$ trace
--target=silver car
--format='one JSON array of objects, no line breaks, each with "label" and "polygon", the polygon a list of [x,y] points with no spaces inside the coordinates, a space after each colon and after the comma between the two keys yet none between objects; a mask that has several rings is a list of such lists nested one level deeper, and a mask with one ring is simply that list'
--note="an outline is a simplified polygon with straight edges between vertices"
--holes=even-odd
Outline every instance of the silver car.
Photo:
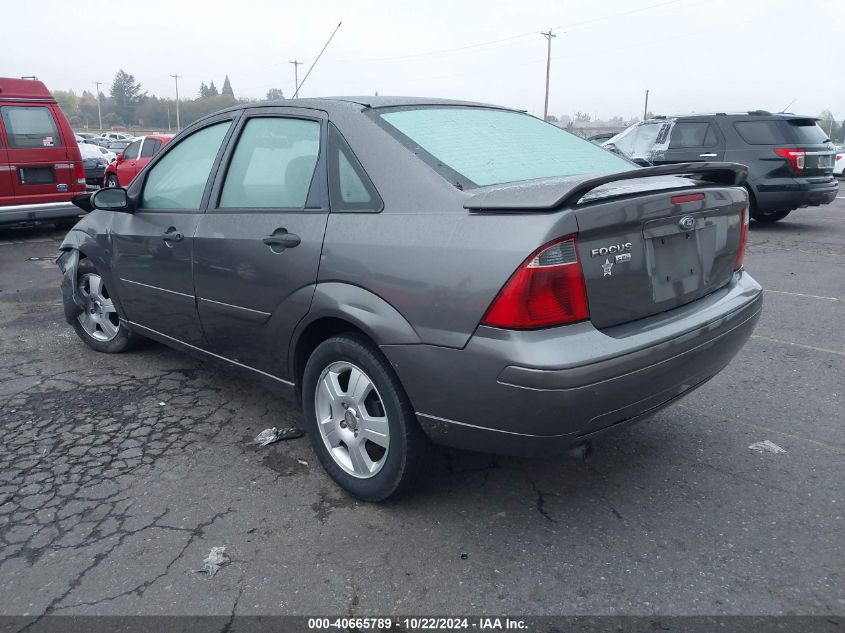
[{"label": "silver car", "polygon": [[377,97],[300,100],[243,105],[208,116],[183,131],[140,172],[128,189],[110,188],[76,200],[89,214],[65,237],[60,262],[66,316],[84,343],[101,352],[122,352],[146,337],[243,372],[301,404],[311,444],[330,476],[353,496],[380,501],[409,489],[423,470],[429,441],[474,450],[525,455],[558,454],[642,419],[691,392],[722,370],[749,338],[762,308],[761,288],[742,267],[749,218],[744,166],[727,163],[692,163],[643,168],[523,112],[483,104],[427,99]]}]

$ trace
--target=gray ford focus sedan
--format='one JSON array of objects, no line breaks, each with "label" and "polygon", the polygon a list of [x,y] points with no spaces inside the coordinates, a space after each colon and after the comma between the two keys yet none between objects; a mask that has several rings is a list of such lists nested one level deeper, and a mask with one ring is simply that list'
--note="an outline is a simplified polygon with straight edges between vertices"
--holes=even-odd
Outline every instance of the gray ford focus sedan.
[{"label": "gray ford focus sedan", "polygon": [[728,163],[688,163],[643,168],[523,112],[484,104],[416,98],[377,97],[309,99],[243,105],[208,116],[185,129],[142,170],[127,189],[109,188],[75,200],[88,214],[66,235],[59,260],[66,317],[86,344],[99,352],[123,352],[145,337],[230,366],[301,403],[310,440],[324,468],[341,487],[364,500],[381,500],[408,490],[423,469],[429,441],[479,451],[526,455],[552,455],[588,444],[596,436],[641,420],[701,385],[725,367],[750,336],[762,309],[761,288],[742,266],[748,227],[744,166]]}]

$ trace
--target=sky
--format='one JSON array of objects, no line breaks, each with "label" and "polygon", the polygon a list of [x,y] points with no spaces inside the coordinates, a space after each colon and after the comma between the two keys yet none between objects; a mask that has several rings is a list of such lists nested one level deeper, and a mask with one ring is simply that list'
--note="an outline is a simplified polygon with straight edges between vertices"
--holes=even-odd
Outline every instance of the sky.
[{"label": "sky", "polygon": [[830,109],[839,121],[845,118],[844,10],[839,0],[557,0],[427,0],[423,2],[348,0],[241,0],[237,2],[162,0],[137,2],[44,0],[28,3],[0,0],[6,24],[0,44],[0,76],[36,75],[51,89],[93,90],[93,81],[105,82],[105,93],[118,68],[133,74],[151,95],[174,97],[174,74],[179,74],[180,96],[197,96],[200,83],[212,81],[220,88],[227,73],[237,97],[263,98],[269,88],[281,88],[288,97],[294,92],[294,66],[288,61],[298,59],[300,81],[339,22],[343,24],[301,88],[300,96],[357,95],[413,95],[475,100],[524,109],[541,116],[543,111],[547,44],[540,32],[552,29],[549,114],[571,116],[578,110],[598,118],[642,116],[645,90],[649,90],[649,111],[660,114],[761,109],[816,114]]}]

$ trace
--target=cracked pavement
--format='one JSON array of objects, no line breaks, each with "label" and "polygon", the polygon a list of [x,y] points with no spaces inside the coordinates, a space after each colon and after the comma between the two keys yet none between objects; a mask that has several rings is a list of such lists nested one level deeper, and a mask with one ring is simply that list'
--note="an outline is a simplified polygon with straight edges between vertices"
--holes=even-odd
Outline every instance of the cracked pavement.
[{"label": "cracked pavement", "polygon": [[[437,449],[424,484],[413,498],[382,505],[364,504],[345,495],[323,473],[305,438],[258,447],[250,441],[263,428],[298,424],[301,415],[281,399],[227,371],[152,343],[128,355],[102,355],[85,348],[63,319],[58,270],[50,260],[29,259],[53,256],[64,232],[52,229],[0,230],[0,587],[0,613],[8,615],[77,614],[490,614],[845,614],[845,427],[845,199],[830,206],[797,211],[775,227],[752,226],[746,266],[767,289],[765,311],[754,337],[726,371],[690,396],[645,422],[597,444],[590,460],[534,461]],[[225,546],[231,561],[212,577],[196,572],[212,546]],[[748,444],[768,439],[786,449],[786,454],[755,453]]]}]

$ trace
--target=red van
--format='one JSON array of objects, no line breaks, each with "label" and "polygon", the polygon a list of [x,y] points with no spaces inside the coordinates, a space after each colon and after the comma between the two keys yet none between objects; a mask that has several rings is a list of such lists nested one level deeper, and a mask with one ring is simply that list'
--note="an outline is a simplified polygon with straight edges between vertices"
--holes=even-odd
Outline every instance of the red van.
[{"label": "red van", "polygon": [[80,151],[69,123],[53,97],[41,81],[0,77],[0,224],[18,223],[76,217],[80,211],[70,203],[71,198],[86,191],[85,175]]}]

